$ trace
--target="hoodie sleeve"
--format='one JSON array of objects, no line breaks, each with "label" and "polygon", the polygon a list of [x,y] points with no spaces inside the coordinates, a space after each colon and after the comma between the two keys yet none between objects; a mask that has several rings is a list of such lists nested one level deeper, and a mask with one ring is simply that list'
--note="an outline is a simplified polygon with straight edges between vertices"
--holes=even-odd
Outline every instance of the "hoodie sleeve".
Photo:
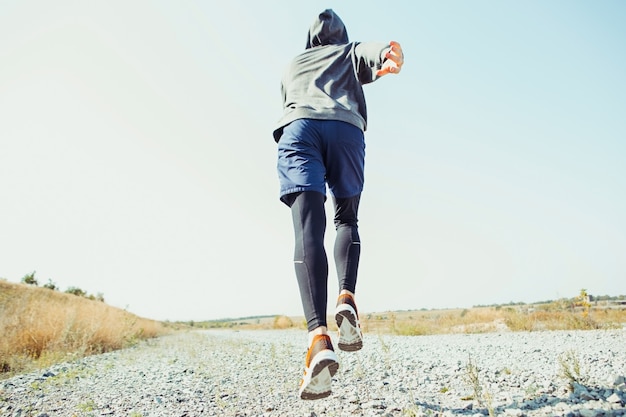
[{"label": "hoodie sleeve", "polygon": [[362,43],[355,43],[353,50],[353,59],[356,75],[361,84],[365,84],[373,82],[379,77],[376,75],[377,71],[381,69],[383,64],[386,60],[385,55],[390,49],[389,43],[377,42],[364,42]]}]

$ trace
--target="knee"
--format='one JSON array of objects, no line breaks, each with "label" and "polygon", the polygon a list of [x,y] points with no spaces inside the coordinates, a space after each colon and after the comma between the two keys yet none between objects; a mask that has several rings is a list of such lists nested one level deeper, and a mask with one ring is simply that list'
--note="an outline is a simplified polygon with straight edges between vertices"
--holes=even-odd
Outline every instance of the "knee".
[{"label": "knee", "polygon": [[358,210],[360,199],[360,195],[347,198],[335,198],[335,213],[334,222],[336,229],[343,227],[351,227],[356,228],[358,223]]}]

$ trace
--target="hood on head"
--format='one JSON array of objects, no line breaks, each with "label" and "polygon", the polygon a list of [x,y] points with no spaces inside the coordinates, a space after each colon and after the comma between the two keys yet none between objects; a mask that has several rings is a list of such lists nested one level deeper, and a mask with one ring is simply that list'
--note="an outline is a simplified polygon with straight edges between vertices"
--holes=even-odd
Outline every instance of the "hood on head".
[{"label": "hood on head", "polygon": [[319,15],[314,21],[309,30],[307,41],[306,49],[319,46],[338,44],[345,44],[349,43],[347,31],[344,24],[337,14],[332,9],[328,9],[319,14]]}]

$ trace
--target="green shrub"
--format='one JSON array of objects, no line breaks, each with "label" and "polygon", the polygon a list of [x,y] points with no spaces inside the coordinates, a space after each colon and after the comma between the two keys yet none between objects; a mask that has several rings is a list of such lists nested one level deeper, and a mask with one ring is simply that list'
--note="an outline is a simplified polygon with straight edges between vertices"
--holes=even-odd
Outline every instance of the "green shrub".
[{"label": "green shrub", "polygon": [[58,290],[58,288],[55,283],[54,284],[50,278],[48,281],[48,283],[44,284],[43,287],[49,289],[54,290]]},{"label": "green shrub", "polygon": [[65,292],[65,293],[72,294],[78,296],[84,297],[88,294],[86,292],[81,289],[80,288],[71,286]]},{"label": "green shrub", "polygon": [[21,282],[25,284],[30,285],[38,286],[38,282],[35,277],[35,272],[37,271],[34,271],[30,274],[26,274],[21,280]]}]

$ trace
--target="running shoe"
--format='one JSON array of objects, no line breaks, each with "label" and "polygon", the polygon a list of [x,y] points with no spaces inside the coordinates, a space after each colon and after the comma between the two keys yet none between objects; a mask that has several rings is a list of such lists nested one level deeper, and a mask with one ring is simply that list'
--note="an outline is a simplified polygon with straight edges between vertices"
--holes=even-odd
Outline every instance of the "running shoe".
[{"label": "running shoe", "polygon": [[335,374],[339,367],[338,359],[334,351],[330,337],[327,335],[316,335],[313,340],[308,350],[305,361],[305,369],[303,378],[300,385],[299,394],[301,399],[306,400],[313,400],[328,397],[331,393],[331,379]]},{"label": "running shoe", "polygon": [[357,309],[353,297],[348,294],[341,294],[338,299],[335,313],[335,317],[339,332],[339,336],[338,345],[339,349],[346,351],[357,351],[361,349],[363,345],[363,337],[359,322]]}]

